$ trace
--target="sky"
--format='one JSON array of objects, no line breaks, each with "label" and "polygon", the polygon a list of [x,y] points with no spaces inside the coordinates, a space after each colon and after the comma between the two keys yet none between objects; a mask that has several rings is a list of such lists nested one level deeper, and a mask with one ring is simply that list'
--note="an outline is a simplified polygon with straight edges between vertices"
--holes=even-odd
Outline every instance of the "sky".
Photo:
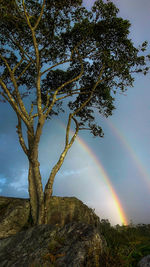
[{"label": "sky", "polygon": [[[128,89],[125,95],[118,94],[116,98],[116,109],[111,117],[105,119],[96,113],[96,120],[102,126],[104,133],[104,138],[94,138],[87,132],[82,131],[68,153],[63,165],[55,178],[53,195],[62,196],[74,196],[81,200],[90,207],[94,209],[97,215],[102,219],[108,219],[112,225],[131,223],[150,223],[149,205],[150,201],[150,121],[150,73],[146,76],[137,74],[133,87]],[[28,162],[18,142],[16,131],[16,115],[8,104],[0,103],[0,195],[13,197],[28,198]],[[44,186],[47,180],[50,170],[57,161],[60,154],[64,146],[65,123],[66,117],[63,121],[57,118],[47,122],[44,128],[39,149],[39,157]],[[146,40],[150,42],[149,20],[150,20],[150,0],[112,0],[120,10],[119,15],[125,19],[129,19],[132,25],[131,28],[130,36],[136,47]],[[95,1],[82,1],[89,10]],[[150,53],[150,44],[147,51]]]}]

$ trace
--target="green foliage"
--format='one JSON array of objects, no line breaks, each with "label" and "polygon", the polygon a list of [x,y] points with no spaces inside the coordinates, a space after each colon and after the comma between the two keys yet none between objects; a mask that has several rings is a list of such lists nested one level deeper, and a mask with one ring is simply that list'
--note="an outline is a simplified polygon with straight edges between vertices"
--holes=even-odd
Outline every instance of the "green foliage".
[{"label": "green foliage", "polygon": [[[73,112],[83,105],[89,98],[89,100],[76,115],[80,129],[89,129],[94,136],[103,136],[102,128],[95,123],[95,117],[94,113],[95,109],[101,114],[106,117],[112,114],[115,108],[114,101],[117,90],[125,91],[128,87],[133,85],[134,79],[133,73],[140,72],[147,73],[149,69],[146,65],[146,58],[140,53],[145,51],[148,43],[144,42],[139,49],[135,48],[132,42],[128,37],[130,29],[130,21],[118,17],[118,10],[114,4],[110,1],[105,2],[101,0],[95,1],[93,8],[90,12],[83,8],[81,0],[54,0],[50,1],[46,0],[43,14],[36,30],[36,39],[38,46],[39,52],[41,73],[45,73],[41,76],[42,100],[44,106],[52,102],[56,89],[61,87],[58,94],[60,100],[55,103],[49,115],[49,118],[69,109]],[[12,81],[7,67],[2,57],[6,57],[12,70],[17,64],[22,56],[23,60],[18,66],[15,71],[15,76],[18,77],[17,81],[17,85],[24,88],[26,92],[22,93],[22,97],[31,95],[35,97],[36,90],[36,75],[37,75],[35,47],[33,43],[32,33],[26,19],[22,2],[13,0],[7,1],[1,0],[0,5],[0,52],[1,56],[0,61],[1,68],[0,72],[0,76],[11,92],[14,98],[12,87],[13,87]],[[32,27],[34,26],[41,12],[42,1],[28,0],[25,3],[27,13]],[[99,79],[99,75],[101,80],[93,91],[94,86]],[[37,99],[32,102],[37,106]],[[3,93],[4,99],[8,97]],[[49,71],[44,71],[49,67]],[[67,103],[68,109],[65,108]],[[60,64],[63,62],[68,64]],[[64,97],[63,101],[61,97]]]},{"label": "green foliage", "polygon": [[108,246],[101,256],[100,262],[101,262],[103,267],[136,267],[138,262],[140,261],[140,259],[149,254],[150,254],[150,225],[146,225],[142,224],[136,225],[131,224],[127,226],[120,226],[118,225],[114,227],[111,226],[108,220],[101,220],[100,226],[99,229],[100,232],[105,238]]}]

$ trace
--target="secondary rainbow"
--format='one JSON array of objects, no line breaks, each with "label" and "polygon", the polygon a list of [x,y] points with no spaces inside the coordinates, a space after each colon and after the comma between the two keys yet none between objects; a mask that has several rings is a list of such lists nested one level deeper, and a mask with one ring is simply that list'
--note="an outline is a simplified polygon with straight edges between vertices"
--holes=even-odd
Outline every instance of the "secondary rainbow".
[{"label": "secondary rainbow", "polygon": [[129,143],[123,134],[109,119],[105,119],[106,122],[112,131],[115,135],[120,141],[127,150],[129,153],[129,154],[133,160],[133,162],[135,162],[137,168],[140,172],[142,175],[142,179],[144,179],[146,183],[150,190],[150,176],[148,172],[146,171],[145,167],[144,167],[134,151]]}]

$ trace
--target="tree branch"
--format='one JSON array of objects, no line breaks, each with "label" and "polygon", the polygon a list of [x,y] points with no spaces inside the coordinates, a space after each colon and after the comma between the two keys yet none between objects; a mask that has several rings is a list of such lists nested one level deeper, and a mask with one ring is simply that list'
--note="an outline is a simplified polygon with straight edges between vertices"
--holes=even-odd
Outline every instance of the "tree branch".
[{"label": "tree branch", "polygon": [[71,96],[76,94],[80,95],[78,94],[88,94],[88,92],[80,92],[72,93],[73,92],[69,93],[66,95],[56,99],[56,101],[58,101]]},{"label": "tree branch", "polygon": [[[20,107],[20,109],[26,118],[29,120],[29,117],[24,105],[23,101],[22,100],[19,92],[17,83],[14,75],[14,71],[12,71],[10,67],[6,58],[4,58],[0,53],[0,56],[9,72],[10,76],[10,78],[14,86],[14,90],[17,98],[16,100],[18,103]],[[8,96],[8,91],[9,91],[5,84],[3,82],[3,86],[2,84],[1,82],[1,84],[3,88],[4,89],[5,87],[5,92],[9,98],[10,95],[11,99],[10,98],[11,102],[13,98],[13,102],[15,98],[10,94]],[[2,80],[0,81],[2,82]]]},{"label": "tree branch", "polygon": [[66,133],[66,143],[65,141],[67,147],[69,143],[69,133],[71,124],[72,114],[69,114],[68,123],[67,122]]},{"label": "tree branch", "polygon": [[70,148],[75,140],[76,137],[79,131],[79,125],[77,121],[73,116],[72,118],[74,121],[76,125],[76,129],[75,133],[71,139],[70,143],[69,144],[69,148]]},{"label": "tree branch", "polygon": [[35,32],[36,28],[37,27],[39,23],[41,18],[41,14],[43,14],[44,4],[45,6],[45,0],[43,2],[41,13],[36,24],[36,27],[32,27],[29,16],[27,13],[26,8],[24,2],[24,0],[22,0],[24,11],[27,23],[30,29],[31,30],[33,43],[36,57],[36,61],[37,77],[36,83],[37,99],[37,104],[38,114],[40,118],[43,114],[42,109],[41,90],[40,84],[41,80],[41,75],[40,70],[41,68],[40,63],[40,59],[38,45],[36,38]]},{"label": "tree branch", "polygon": [[43,114],[45,111],[48,107],[49,103],[50,95],[48,95],[49,91],[47,91],[46,96],[46,100],[47,98],[45,106],[43,109]]},{"label": "tree branch", "polygon": [[0,92],[0,96],[1,95],[5,98],[6,102],[7,100],[10,104],[9,99],[4,93],[5,92]]},{"label": "tree branch", "polygon": [[100,80],[101,77],[103,73],[104,68],[104,64],[103,66],[98,77],[98,79],[94,86],[93,87],[91,91],[90,95],[87,100],[82,103],[84,104],[81,104],[81,106],[75,110],[72,114],[73,116],[77,114],[78,112],[82,110],[82,108],[84,108],[91,99],[95,90],[99,83],[103,81],[104,80],[106,79],[104,79]]},{"label": "tree branch", "polygon": [[67,63],[71,61],[71,59],[63,61],[60,62],[55,64],[47,69],[41,73],[41,76],[44,75],[44,74],[57,66]]},{"label": "tree branch", "polygon": [[7,87],[4,82],[0,79],[0,84],[2,88],[6,95],[6,96],[3,95],[5,98],[10,104],[14,110],[15,110],[16,114],[20,115],[20,116],[24,122],[29,128],[30,126],[29,121],[27,119],[21,111],[17,105],[17,103],[16,103],[14,98]]},{"label": "tree branch", "polygon": [[47,118],[47,117],[56,101],[56,96],[57,94],[62,88],[71,83],[78,80],[82,75],[84,71],[84,67],[83,65],[82,58],[79,53],[77,48],[74,49],[78,52],[77,53],[81,64],[81,70],[79,75],[78,75],[74,78],[66,82],[57,88],[53,96],[52,102],[51,103],[49,107],[45,113],[45,117]]},{"label": "tree branch", "polygon": [[31,115],[33,111],[33,104],[32,102],[31,107],[29,114],[29,116],[31,119]]},{"label": "tree branch", "polygon": [[17,113],[18,121],[18,125],[16,126],[19,139],[20,144],[23,150],[28,157],[28,150],[26,146],[25,142],[23,138],[22,132],[22,128],[21,119],[19,115]]},{"label": "tree branch", "polygon": [[40,15],[34,27],[33,28],[34,32],[38,26],[43,14],[45,4],[45,0],[43,0],[43,2]]},{"label": "tree branch", "polygon": [[86,128],[82,127],[84,128],[79,128],[79,130],[92,130],[90,128]]},{"label": "tree branch", "polygon": [[28,26],[31,28],[29,29],[33,29],[32,25],[31,25],[29,16],[26,10],[26,6],[25,5],[24,0],[22,0],[22,4],[23,6],[24,12]]},{"label": "tree branch", "polygon": [[29,116],[27,111],[21,98],[20,91],[19,93],[17,82],[13,73],[11,75],[11,79],[13,83],[14,87],[15,91],[14,89],[16,96],[17,99],[15,100],[18,102],[20,109],[24,115],[27,119],[29,122]]},{"label": "tree branch", "polygon": [[[82,90],[86,89],[86,87],[82,87],[84,88],[75,89],[69,92],[69,93],[69,94],[72,94],[73,91],[73,93],[76,92],[78,93],[78,91],[82,91]],[[68,92],[60,92],[56,95],[61,95],[67,93],[68,93]],[[86,92],[86,91],[85,90],[85,92]]]},{"label": "tree branch", "polygon": [[33,102],[31,105],[31,109],[29,113],[29,116],[32,121],[33,119],[34,118],[38,116],[38,113],[36,113],[32,115],[33,109]]},{"label": "tree branch", "polygon": [[29,67],[30,67],[31,63],[32,62],[28,62],[27,66],[26,66],[19,76],[17,78],[17,82],[19,80]]},{"label": "tree branch", "polygon": [[10,76],[11,76],[12,71],[8,63],[7,59],[0,54],[0,57],[3,61],[5,65],[9,72]]},{"label": "tree branch", "polygon": [[23,61],[25,57],[23,56],[20,60],[15,66],[12,71],[14,74],[15,72],[19,66],[20,66]]},{"label": "tree branch", "polygon": [[[45,187],[44,193],[44,197],[46,205],[47,208],[47,205],[51,195],[52,195],[52,188],[55,176],[57,172],[58,172],[62,165],[66,156],[68,151],[72,145],[77,135],[79,130],[79,126],[77,120],[71,116],[73,115],[71,113],[69,116],[68,123],[66,131],[66,142],[65,147],[59,158],[59,159],[53,168],[50,174],[49,178]],[[73,119],[76,125],[76,129],[75,133],[71,139],[70,143],[69,140],[69,132],[71,123],[71,119]]]},{"label": "tree branch", "polygon": [[30,60],[34,65],[35,63],[36,62],[32,59],[33,58],[28,55],[28,54],[23,48],[20,44],[20,42],[19,44],[15,38],[13,40],[10,36],[11,41],[17,46],[22,54],[27,56],[29,58],[27,59],[26,57],[27,62],[28,61]]},{"label": "tree branch", "polygon": [[60,62],[55,64],[47,69],[41,73],[41,76],[47,72],[48,71],[49,71],[54,68],[58,66],[72,61],[72,57],[75,49],[77,49],[77,48],[81,43],[80,41],[76,46],[71,52],[71,54],[70,59],[63,61]]},{"label": "tree branch", "polygon": [[[78,133],[79,129],[79,125],[76,119],[74,118],[72,112],[70,115],[69,113],[68,123],[66,129],[66,146],[65,144],[66,147],[69,146],[69,149],[71,147]],[[76,125],[76,130],[72,138],[71,139],[70,143],[69,140],[69,135],[71,124],[71,120],[73,119]]]}]

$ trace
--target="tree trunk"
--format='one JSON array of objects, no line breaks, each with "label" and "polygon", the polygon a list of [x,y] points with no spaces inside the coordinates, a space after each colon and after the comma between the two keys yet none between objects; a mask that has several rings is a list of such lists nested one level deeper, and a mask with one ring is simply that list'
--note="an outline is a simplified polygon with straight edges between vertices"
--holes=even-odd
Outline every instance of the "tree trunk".
[{"label": "tree trunk", "polygon": [[34,160],[33,167],[33,173],[37,191],[37,222],[38,226],[40,224],[44,224],[44,195],[43,191],[42,182],[39,166],[39,162],[36,160]]},{"label": "tree trunk", "polygon": [[52,195],[53,191],[53,185],[55,177],[57,173],[61,167],[64,161],[64,160],[69,148],[69,146],[66,146],[59,159],[55,166],[53,168],[50,175],[47,183],[45,187],[44,194],[44,206],[45,216],[44,214],[45,220],[45,225],[47,222],[47,217],[48,219],[47,213],[48,207],[50,203],[50,199]]},{"label": "tree trunk", "polygon": [[39,165],[40,167],[40,165],[38,161],[38,145],[39,143],[43,125],[44,124],[44,120],[39,121],[38,124],[36,133],[34,136],[34,130],[32,127],[32,131],[28,132],[28,136],[29,152],[28,156],[30,164],[29,171],[29,189],[31,202],[31,211],[33,215],[34,220],[36,224],[47,224],[48,220],[48,216],[47,211],[50,204],[50,199],[51,199],[54,180],[57,173],[61,167],[68,151],[72,145],[76,137],[79,130],[79,127],[77,122],[74,118],[74,120],[76,124],[76,129],[75,133],[71,139],[70,143],[69,140],[69,132],[71,123],[72,115],[70,114],[69,116],[68,123],[66,131],[66,142],[65,147],[63,151],[60,156],[59,160],[53,168],[49,177],[47,184],[46,184],[44,192],[43,191],[42,182]]},{"label": "tree trunk", "polygon": [[47,223],[47,217],[48,219],[47,213],[48,207],[50,203],[50,199],[52,195],[53,191],[53,185],[55,177],[57,173],[61,167],[63,163],[68,151],[74,142],[79,130],[79,126],[77,121],[74,117],[73,120],[75,121],[76,125],[76,130],[69,143],[69,134],[71,122],[72,116],[72,114],[69,115],[68,124],[66,130],[66,142],[65,147],[59,158],[58,162],[56,164],[53,168],[51,172],[47,183],[45,187],[44,194],[44,203],[45,219],[45,223]]},{"label": "tree trunk", "polygon": [[29,186],[29,193],[30,199],[31,213],[33,220],[34,225],[37,225],[44,224],[45,219],[44,218],[44,196],[42,184],[40,171],[39,168],[39,163],[37,162],[29,162],[29,172],[28,176]]},{"label": "tree trunk", "polygon": [[28,179],[28,188],[30,199],[31,214],[32,216],[34,226],[36,223],[37,225],[38,212],[37,208],[38,204],[37,192],[36,185],[34,177],[33,169],[32,164],[33,163],[29,162],[29,166]]},{"label": "tree trunk", "polygon": [[28,157],[29,163],[29,172],[28,176],[29,184],[29,193],[30,197],[31,213],[33,220],[34,224],[36,225],[43,224],[45,220],[44,217],[44,196],[40,171],[39,165],[40,166],[38,159],[38,142],[35,142],[35,137],[33,131],[32,134],[28,132],[28,137],[29,153]]}]

